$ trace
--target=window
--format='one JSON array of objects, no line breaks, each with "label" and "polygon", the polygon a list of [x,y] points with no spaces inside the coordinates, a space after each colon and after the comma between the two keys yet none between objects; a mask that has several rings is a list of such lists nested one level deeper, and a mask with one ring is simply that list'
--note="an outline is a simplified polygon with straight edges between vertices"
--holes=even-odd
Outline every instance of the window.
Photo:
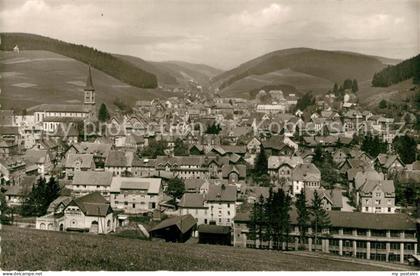
[{"label": "window", "polygon": [[136,204],[134,202],[132,205],[132,208],[136,208]]}]

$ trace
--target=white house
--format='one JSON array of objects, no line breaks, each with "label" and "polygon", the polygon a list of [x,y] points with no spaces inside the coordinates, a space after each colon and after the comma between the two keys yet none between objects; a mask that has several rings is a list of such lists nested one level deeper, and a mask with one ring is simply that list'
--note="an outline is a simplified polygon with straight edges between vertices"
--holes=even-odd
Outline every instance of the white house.
[{"label": "white house", "polygon": [[150,178],[128,177],[118,177],[113,177],[111,185],[111,194],[110,199],[112,208],[122,210],[126,213],[131,214],[137,214],[152,211],[158,208],[163,196],[161,178]]}]

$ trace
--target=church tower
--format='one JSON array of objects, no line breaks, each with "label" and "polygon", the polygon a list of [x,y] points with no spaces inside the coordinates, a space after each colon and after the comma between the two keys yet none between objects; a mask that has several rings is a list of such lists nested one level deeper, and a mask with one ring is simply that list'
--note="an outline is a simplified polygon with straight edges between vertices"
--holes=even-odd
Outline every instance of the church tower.
[{"label": "church tower", "polygon": [[96,111],[96,110],[95,89],[93,85],[91,69],[90,64],[89,66],[88,75],[85,88],[84,89],[84,106],[91,111],[91,115],[95,115]]}]

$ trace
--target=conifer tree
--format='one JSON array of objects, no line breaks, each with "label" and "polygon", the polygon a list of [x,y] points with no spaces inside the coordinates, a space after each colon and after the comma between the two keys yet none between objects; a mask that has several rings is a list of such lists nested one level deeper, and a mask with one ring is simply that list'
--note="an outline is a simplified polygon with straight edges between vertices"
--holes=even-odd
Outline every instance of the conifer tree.
[{"label": "conifer tree", "polygon": [[314,234],[315,232],[314,239],[315,249],[316,249],[318,237],[318,232],[327,227],[330,226],[330,220],[328,215],[326,211],[323,207],[322,199],[319,195],[316,189],[314,192],[314,196],[312,200],[312,208],[311,212],[313,217],[312,224],[314,228]]},{"label": "conifer tree", "polygon": [[306,204],[306,200],[304,191],[302,191],[297,197],[295,204],[297,211],[298,216],[297,221],[299,229],[300,237],[300,241],[301,247],[303,247],[306,234],[307,227],[309,224],[310,214]]}]

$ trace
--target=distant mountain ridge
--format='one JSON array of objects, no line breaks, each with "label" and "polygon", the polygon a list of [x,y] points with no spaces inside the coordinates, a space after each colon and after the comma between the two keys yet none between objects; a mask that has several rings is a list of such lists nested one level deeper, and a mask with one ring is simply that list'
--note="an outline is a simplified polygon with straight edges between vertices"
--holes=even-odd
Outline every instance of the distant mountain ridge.
[{"label": "distant mountain ridge", "polygon": [[[248,86],[252,86],[251,91],[258,86],[257,82],[261,82],[261,86],[274,85],[291,85],[296,87],[300,85],[300,90],[312,90],[313,86],[316,90],[325,92],[332,87],[334,82],[340,83],[346,79],[356,79],[359,81],[366,81],[371,79],[376,72],[382,70],[386,66],[379,58],[352,52],[320,50],[308,48],[292,48],[290,49],[280,50],[268,53],[244,63],[233,69],[225,72],[217,76],[212,79],[212,85],[220,89],[222,94],[226,94],[233,96],[239,88],[244,89]],[[303,85],[307,81],[312,85]],[[246,84],[242,82],[247,79]],[[276,79],[275,74],[279,75]]]},{"label": "distant mountain ridge", "polygon": [[143,68],[157,76],[158,82],[161,85],[175,86],[184,85],[190,80],[193,80],[203,85],[208,85],[211,78],[223,72],[222,70],[214,68],[210,66],[202,64],[197,64],[180,61],[147,61],[138,57],[127,55],[113,54],[115,56],[131,63],[138,67]]},{"label": "distant mountain ridge", "polygon": [[144,70],[130,63],[112,55],[90,47],[69,43],[59,40],[39,35],[23,33],[0,33],[1,42],[0,46],[0,50],[7,51],[12,51],[16,44],[21,50],[44,50],[53,52],[61,55],[66,56],[90,65],[99,70],[115,78],[133,86],[141,88],[157,88],[157,79],[155,75]]}]

